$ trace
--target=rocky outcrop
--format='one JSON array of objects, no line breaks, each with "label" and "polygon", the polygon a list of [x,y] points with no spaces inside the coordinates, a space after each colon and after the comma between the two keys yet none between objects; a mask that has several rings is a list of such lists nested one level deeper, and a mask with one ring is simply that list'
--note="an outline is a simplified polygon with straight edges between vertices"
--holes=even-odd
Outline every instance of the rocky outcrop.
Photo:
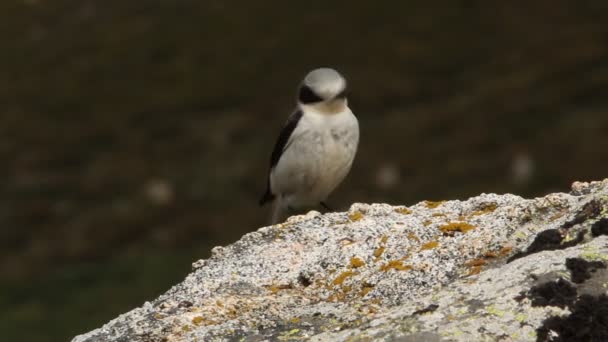
[{"label": "rocky outcrop", "polygon": [[570,193],[557,193],[534,199],[526,199],[513,195],[484,194],[464,201],[422,202],[409,207],[380,204],[353,204],[348,212],[322,214],[315,212],[291,218],[284,224],[261,228],[229,246],[214,248],[211,259],[194,262],[193,272],[183,281],[155,300],[118,317],[97,330],[75,337],[74,342],[94,341],[285,340],[377,340],[426,341],[529,340],[608,339],[608,268],[608,183],[608,179],[601,182],[575,183]]}]

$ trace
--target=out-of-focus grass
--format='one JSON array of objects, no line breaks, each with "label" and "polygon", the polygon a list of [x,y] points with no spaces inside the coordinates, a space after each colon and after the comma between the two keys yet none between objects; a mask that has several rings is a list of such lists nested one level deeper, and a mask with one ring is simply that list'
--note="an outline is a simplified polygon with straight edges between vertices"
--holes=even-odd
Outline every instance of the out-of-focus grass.
[{"label": "out-of-focus grass", "polygon": [[97,327],[100,323],[153,299],[184,278],[189,271],[191,262],[208,254],[206,247],[179,251],[161,252],[152,250],[142,251],[134,256],[122,255],[96,262],[75,263],[59,268],[48,274],[41,271],[44,277],[32,277],[30,281],[16,283],[4,282],[0,283],[0,329],[3,333],[3,341],[67,341],[77,334],[86,332]]}]

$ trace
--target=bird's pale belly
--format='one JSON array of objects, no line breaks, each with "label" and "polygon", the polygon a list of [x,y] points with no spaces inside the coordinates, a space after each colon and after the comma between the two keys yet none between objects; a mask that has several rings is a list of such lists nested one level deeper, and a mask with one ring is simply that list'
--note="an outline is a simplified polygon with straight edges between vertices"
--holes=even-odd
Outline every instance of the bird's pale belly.
[{"label": "bird's pale belly", "polygon": [[273,186],[283,198],[285,203],[291,207],[313,206],[326,199],[329,194],[333,191],[349,172],[356,152],[359,133],[347,130],[329,130],[325,132],[308,133],[308,136],[303,136],[288,149],[282,159],[283,163],[279,162],[272,178]]},{"label": "bird's pale belly", "polygon": [[354,154],[354,151],[350,151],[344,144],[332,143],[328,145],[324,154],[320,156],[319,164],[317,168],[310,173],[314,180],[308,194],[302,194],[306,197],[310,197],[310,201],[317,203],[326,199],[329,194],[333,191],[349,172]]}]

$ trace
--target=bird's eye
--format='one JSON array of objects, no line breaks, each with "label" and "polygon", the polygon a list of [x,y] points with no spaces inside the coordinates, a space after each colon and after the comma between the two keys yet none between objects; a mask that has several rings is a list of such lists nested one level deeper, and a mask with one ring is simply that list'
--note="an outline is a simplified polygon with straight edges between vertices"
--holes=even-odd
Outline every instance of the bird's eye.
[{"label": "bird's eye", "polygon": [[300,87],[299,96],[299,101],[302,103],[306,104],[320,102],[324,100],[321,97],[314,93],[311,88],[305,85],[304,85]]},{"label": "bird's eye", "polygon": [[346,89],[342,90],[338,95],[337,94],[335,98],[343,99],[347,97],[348,94],[347,93]]}]

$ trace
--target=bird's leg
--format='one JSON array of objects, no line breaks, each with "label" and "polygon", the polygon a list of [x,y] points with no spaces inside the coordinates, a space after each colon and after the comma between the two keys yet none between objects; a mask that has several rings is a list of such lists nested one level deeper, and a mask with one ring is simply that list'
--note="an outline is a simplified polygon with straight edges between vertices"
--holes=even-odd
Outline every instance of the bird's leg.
[{"label": "bird's leg", "polygon": [[320,204],[324,209],[330,212],[334,211],[324,202],[322,201],[321,200]]}]

